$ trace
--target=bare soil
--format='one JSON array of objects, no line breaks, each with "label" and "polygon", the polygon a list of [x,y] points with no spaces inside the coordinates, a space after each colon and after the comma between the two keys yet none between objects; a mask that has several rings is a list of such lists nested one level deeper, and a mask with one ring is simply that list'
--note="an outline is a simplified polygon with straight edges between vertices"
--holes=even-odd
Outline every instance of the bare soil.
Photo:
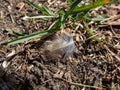
[{"label": "bare soil", "polygon": [[[92,40],[86,36],[84,28],[80,27],[76,30],[74,29],[81,23],[80,21],[73,23],[69,26],[65,26],[72,31],[74,40],[76,46],[76,50],[73,56],[68,58],[62,58],[57,56],[50,52],[45,52],[44,47],[47,40],[53,36],[49,36],[48,38],[42,39],[37,38],[26,42],[9,46],[0,47],[0,90],[120,90],[120,33],[120,17],[116,18],[118,19],[113,18],[109,21],[104,22],[103,24],[89,23],[89,25],[93,30],[94,34],[101,38],[105,39],[107,41],[107,45],[105,46],[97,42]],[[12,32],[15,30],[24,34],[30,34],[34,32],[40,31],[48,28],[55,20],[47,20],[37,19],[27,20],[25,21],[21,19],[26,15],[31,16],[39,15],[43,15],[42,14],[29,5],[23,0],[0,0],[0,43],[2,43],[19,37],[21,37]],[[95,17],[101,15],[105,15],[112,16],[120,14],[120,10],[119,5],[113,5],[103,6],[96,9],[90,12],[91,17]],[[58,9],[68,6],[65,0],[60,0],[62,1],[56,0],[31,0],[36,4],[40,6],[45,3],[50,7],[52,11],[56,11]],[[26,4],[20,9],[18,4],[22,2],[22,3]],[[112,25],[109,25],[109,22],[114,22]],[[90,85],[87,87],[82,85]],[[99,27],[96,31],[96,27]],[[89,86],[94,86],[96,87],[91,87]],[[67,22],[70,23],[72,22]]]}]

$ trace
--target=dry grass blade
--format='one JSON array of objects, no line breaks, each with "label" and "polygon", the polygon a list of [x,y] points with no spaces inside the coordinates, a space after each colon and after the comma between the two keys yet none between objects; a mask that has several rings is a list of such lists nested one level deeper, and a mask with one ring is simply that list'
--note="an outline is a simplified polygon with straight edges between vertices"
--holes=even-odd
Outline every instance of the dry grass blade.
[{"label": "dry grass blade", "polygon": [[106,44],[101,45],[114,57],[120,62],[120,57],[119,57],[113,52],[108,48]]},{"label": "dry grass blade", "polygon": [[64,81],[72,85],[84,87],[88,88],[92,88],[96,89],[103,90],[102,88],[95,86],[87,85],[79,83],[71,82],[67,81],[69,80],[63,79],[64,78],[54,77],[56,78]]}]

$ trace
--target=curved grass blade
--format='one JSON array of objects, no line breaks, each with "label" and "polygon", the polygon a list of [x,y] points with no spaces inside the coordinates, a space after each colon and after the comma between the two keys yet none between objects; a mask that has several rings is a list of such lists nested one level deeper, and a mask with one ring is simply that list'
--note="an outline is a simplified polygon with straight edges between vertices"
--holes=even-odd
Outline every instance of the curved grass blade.
[{"label": "curved grass blade", "polygon": [[39,11],[43,11],[43,9],[37,5],[33,3],[28,0],[25,1],[34,8]]},{"label": "curved grass blade", "polygon": [[45,5],[44,4],[43,8],[49,15],[54,16],[56,15]]},{"label": "curved grass blade", "polygon": [[83,23],[85,27],[86,33],[88,37],[91,37],[91,39],[96,41],[99,42],[105,43],[107,42],[103,39],[101,39],[96,36],[95,37],[92,31],[88,26],[86,22],[83,20]]},{"label": "curved grass blade", "polygon": [[15,28],[14,30],[12,30],[13,33],[19,36],[24,36],[25,34],[16,30]]},{"label": "curved grass blade", "polygon": [[73,1],[71,0],[67,0],[68,4],[71,5],[72,5]]},{"label": "curved grass blade", "polygon": [[52,11],[45,6],[43,7],[41,7],[37,5],[32,2],[31,2],[28,0],[26,0],[27,3],[37,10],[42,12],[43,14],[51,16],[50,15],[52,14],[53,15]]},{"label": "curved grass blade", "polygon": [[77,5],[83,0],[76,0],[70,7],[69,12],[68,10],[65,14],[65,18],[63,19],[66,19],[71,13],[75,8],[76,6],[77,8]]},{"label": "curved grass blade", "polygon": [[96,17],[90,18],[90,17],[85,15],[83,18],[87,20],[96,22],[100,22],[104,20],[109,19],[109,17],[107,16]]},{"label": "curved grass blade", "polygon": [[57,30],[61,27],[62,24],[63,26],[64,21],[67,19],[70,14],[70,12],[83,0],[76,0],[71,6],[69,10],[70,11],[64,12],[62,12],[61,18],[60,16],[58,20],[52,28],[52,29],[56,31]]},{"label": "curved grass blade", "polygon": [[49,30],[44,30],[46,31],[43,31],[35,33],[21,37],[10,41],[2,44],[3,45],[11,45],[23,42],[31,39],[44,36],[50,34]]},{"label": "curved grass blade", "polygon": [[91,4],[79,7],[76,7],[72,10],[71,10],[70,14],[76,14],[82,12],[87,12],[92,9],[99,6],[107,4],[109,4],[111,0],[98,0],[95,2],[91,3]]}]

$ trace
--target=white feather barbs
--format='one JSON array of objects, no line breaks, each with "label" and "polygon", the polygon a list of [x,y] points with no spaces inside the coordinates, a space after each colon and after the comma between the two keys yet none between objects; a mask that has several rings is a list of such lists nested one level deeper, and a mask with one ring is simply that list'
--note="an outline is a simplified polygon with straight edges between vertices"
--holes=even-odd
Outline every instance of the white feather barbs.
[{"label": "white feather barbs", "polygon": [[52,53],[52,52],[57,51],[62,52],[62,56],[63,54],[65,58],[66,57],[70,55],[72,55],[75,50],[75,46],[74,42],[73,37],[72,35],[65,32],[64,32],[60,34],[57,38],[53,40],[50,44],[46,45],[46,49]]}]

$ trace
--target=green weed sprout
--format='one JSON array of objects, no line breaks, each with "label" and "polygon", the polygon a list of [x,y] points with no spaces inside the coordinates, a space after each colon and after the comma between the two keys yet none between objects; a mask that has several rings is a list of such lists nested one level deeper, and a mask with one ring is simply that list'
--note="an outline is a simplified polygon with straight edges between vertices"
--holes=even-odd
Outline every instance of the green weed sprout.
[{"label": "green weed sprout", "polygon": [[[62,14],[58,17],[56,22],[51,29],[45,30],[43,30],[39,32],[31,33],[33,34],[23,36],[19,38],[17,38],[13,40],[3,43],[1,44],[4,45],[11,45],[23,42],[31,39],[40,37],[51,34],[58,31],[58,29],[59,31],[61,27],[69,16],[72,15],[76,15],[82,13],[82,16],[86,15],[86,13],[92,9],[97,7],[103,5],[110,3],[110,0],[96,0],[96,2],[91,3],[87,5],[81,6],[79,8],[78,4],[83,0],[77,0],[74,2],[70,1],[72,0],[66,0],[69,1],[70,5],[70,9],[68,11],[64,12],[62,12]],[[28,0],[26,0],[26,2],[37,10],[41,11],[44,15],[47,15],[43,17],[45,18],[44,19],[52,18],[56,15],[46,6],[42,7],[40,7],[33,3]],[[32,17],[30,18],[34,18],[36,17]],[[31,17],[26,17],[29,18]]]}]

